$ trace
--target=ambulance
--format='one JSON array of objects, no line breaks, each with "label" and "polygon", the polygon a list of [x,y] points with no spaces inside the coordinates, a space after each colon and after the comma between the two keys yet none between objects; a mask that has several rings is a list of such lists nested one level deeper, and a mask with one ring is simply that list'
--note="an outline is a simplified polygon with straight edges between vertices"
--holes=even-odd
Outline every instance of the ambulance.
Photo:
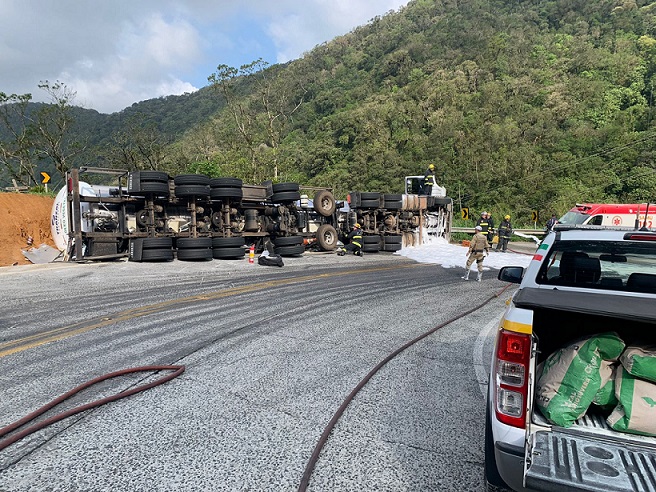
[{"label": "ambulance", "polygon": [[614,227],[621,227],[640,228],[645,227],[649,229],[656,227],[656,204],[587,204],[578,204],[559,219],[559,224],[570,225],[590,225]]}]

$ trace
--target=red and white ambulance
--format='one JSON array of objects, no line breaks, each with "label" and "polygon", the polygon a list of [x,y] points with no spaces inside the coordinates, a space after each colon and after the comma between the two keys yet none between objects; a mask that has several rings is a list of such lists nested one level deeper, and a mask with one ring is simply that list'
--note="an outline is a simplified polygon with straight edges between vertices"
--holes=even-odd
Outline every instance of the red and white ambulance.
[{"label": "red and white ambulance", "polygon": [[594,225],[599,226],[640,228],[645,227],[649,229],[656,227],[656,204],[587,204],[578,204],[559,219],[559,224],[574,225]]}]

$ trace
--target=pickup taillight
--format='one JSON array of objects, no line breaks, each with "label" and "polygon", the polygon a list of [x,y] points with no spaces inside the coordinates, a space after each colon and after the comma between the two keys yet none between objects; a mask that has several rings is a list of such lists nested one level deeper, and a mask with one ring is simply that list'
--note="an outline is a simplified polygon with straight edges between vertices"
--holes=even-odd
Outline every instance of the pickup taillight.
[{"label": "pickup taillight", "polygon": [[518,333],[505,330],[501,330],[497,342],[494,376],[495,382],[494,395],[496,416],[499,421],[511,426],[525,428],[527,394],[528,390],[528,377],[531,352],[531,335]]}]

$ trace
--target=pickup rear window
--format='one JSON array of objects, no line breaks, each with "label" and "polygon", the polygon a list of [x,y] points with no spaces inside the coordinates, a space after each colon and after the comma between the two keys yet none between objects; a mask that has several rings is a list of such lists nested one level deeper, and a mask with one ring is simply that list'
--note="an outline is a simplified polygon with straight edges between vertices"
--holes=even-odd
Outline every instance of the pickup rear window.
[{"label": "pickup rear window", "polygon": [[616,290],[631,292],[656,293],[656,241],[628,241],[556,241],[545,258],[536,279],[536,283],[558,286],[571,286],[589,289]]}]

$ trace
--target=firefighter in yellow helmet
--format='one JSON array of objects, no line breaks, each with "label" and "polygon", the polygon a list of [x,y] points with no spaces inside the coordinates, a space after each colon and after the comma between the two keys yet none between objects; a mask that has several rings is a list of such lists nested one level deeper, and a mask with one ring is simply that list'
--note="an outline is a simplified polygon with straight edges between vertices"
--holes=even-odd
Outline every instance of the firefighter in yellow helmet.
[{"label": "firefighter in yellow helmet", "polygon": [[431,163],[426,171],[424,175],[423,181],[421,184],[421,194],[430,196],[432,193],[432,189],[436,182],[434,173],[435,171],[435,166]]},{"label": "firefighter in yellow helmet", "polygon": [[496,247],[496,251],[507,252],[507,246],[513,232],[510,218],[511,219],[510,215],[505,215],[504,219],[499,226],[498,230],[499,240]]},{"label": "firefighter in yellow helmet", "polygon": [[342,249],[337,253],[342,256],[348,251],[352,251],[354,255],[363,256],[362,247],[363,240],[362,239],[363,232],[359,223],[355,223],[352,231],[351,231],[347,237],[349,243]]}]

